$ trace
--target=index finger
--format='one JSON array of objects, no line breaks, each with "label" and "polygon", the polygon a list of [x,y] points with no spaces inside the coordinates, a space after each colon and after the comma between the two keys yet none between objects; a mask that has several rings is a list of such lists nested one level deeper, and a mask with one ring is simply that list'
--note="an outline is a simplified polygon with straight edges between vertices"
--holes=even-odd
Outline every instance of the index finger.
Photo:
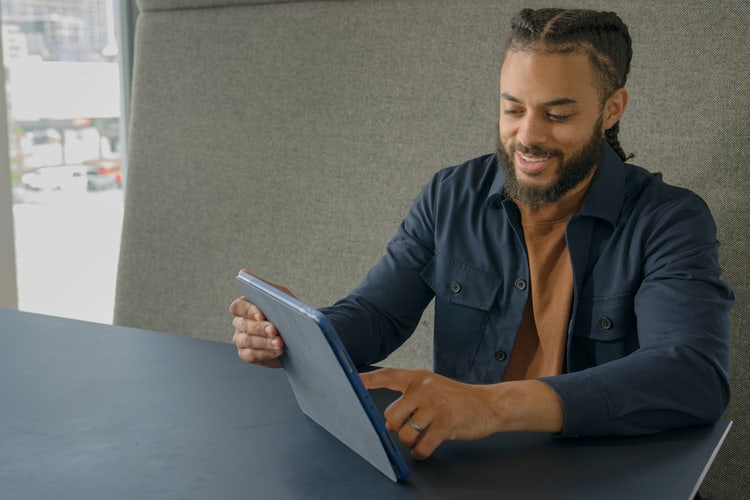
[{"label": "index finger", "polygon": [[230,313],[235,316],[239,317],[252,319],[256,321],[264,321],[265,317],[258,307],[249,302],[244,296],[234,300],[230,306]]},{"label": "index finger", "polygon": [[375,389],[384,388],[404,393],[411,383],[413,376],[409,370],[393,368],[385,368],[361,374],[359,375],[367,389]]}]

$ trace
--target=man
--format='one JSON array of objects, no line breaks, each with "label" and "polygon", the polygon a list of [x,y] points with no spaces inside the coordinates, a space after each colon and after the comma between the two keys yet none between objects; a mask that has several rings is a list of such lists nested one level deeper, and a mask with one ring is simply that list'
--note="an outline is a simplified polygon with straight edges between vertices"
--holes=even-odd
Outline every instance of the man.
[{"label": "man", "polygon": [[[717,420],[728,404],[729,315],[734,295],[720,279],[714,222],[704,202],[691,192],[664,184],[660,177],[628,163],[616,136],[629,99],[625,87],[632,51],[627,28],[615,13],[557,9],[523,10],[514,17],[500,76],[499,144],[496,153],[438,172],[415,201],[383,257],[350,295],[323,311],[332,322],[357,365],[378,363],[410,336],[427,304],[435,298],[434,371],[385,369],[361,375],[367,388],[387,387],[404,394],[385,411],[387,424],[419,460],[427,457],[446,439],[476,439],[501,431],[542,431],[566,436],[645,433]],[[242,360],[268,366],[278,366],[284,342],[259,309],[240,298],[231,305],[235,342]]]}]

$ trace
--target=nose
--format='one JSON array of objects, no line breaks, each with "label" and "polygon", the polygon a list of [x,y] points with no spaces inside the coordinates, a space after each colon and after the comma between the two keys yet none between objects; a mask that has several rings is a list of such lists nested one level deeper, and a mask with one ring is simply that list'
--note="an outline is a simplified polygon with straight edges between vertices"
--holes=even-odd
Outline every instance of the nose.
[{"label": "nose", "polygon": [[547,130],[547,125],[542,118],[539,117],[532,113],[527,113],[522,119],[518,127],[516,140],[522,144],[528,147],[545,144],[548,135]]}]

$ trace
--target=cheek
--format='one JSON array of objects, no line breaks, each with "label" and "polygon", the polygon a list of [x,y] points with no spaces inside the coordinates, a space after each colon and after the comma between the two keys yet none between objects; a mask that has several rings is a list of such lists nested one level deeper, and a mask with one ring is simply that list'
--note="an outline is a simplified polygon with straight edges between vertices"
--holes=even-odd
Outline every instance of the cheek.
[{"label": "cheek", "polygon": [[595,134],[604,136],[601,130],[601,125],[596,116],[590,117],[586,116],[573,123],[568,123],[562,126],[556,127],[552,136],[553,140],[557,143],[559,148],[565,152],[566,156],[579,151],[586,147],[592,140]]},{"label": "cheek", "polygon": [[500,118],[499,123],[499,137],[502,143],[507,145],[515,135],[516,132],[513,125],[507,120]]},{"label": "cheek", "polygon": [[551,133],[548,139],[550,144],[563,152],[567,156],[571,153],[579,150],[589,142],[590,136],[585,133],[587,129],[579,126],[566,125],[557,127]]},{"label": "cheek", "polygon": [[566,137],[559,140],[560,148],[564,153],[565,157],[569,157],[582,150],[586,146],[589,141],[590,137]]}]

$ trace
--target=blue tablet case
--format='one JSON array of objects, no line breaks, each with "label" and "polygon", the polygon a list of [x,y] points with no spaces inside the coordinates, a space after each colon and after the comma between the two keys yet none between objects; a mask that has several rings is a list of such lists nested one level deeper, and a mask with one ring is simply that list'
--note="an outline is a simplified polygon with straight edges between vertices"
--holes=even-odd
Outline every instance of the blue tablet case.
[{"label": "blue tablet case", "polygon": [[368,392],[364,386],[351,359],[330,322],[323,314],[261,280],[242,271],[237,277],[242,292],[249,301],[259,307],[269,321],[275,324],[285,344],[285,351],[280,359],[299,406],[306,415],[365,459],[393,481],[408,478],[409,471]]}]

